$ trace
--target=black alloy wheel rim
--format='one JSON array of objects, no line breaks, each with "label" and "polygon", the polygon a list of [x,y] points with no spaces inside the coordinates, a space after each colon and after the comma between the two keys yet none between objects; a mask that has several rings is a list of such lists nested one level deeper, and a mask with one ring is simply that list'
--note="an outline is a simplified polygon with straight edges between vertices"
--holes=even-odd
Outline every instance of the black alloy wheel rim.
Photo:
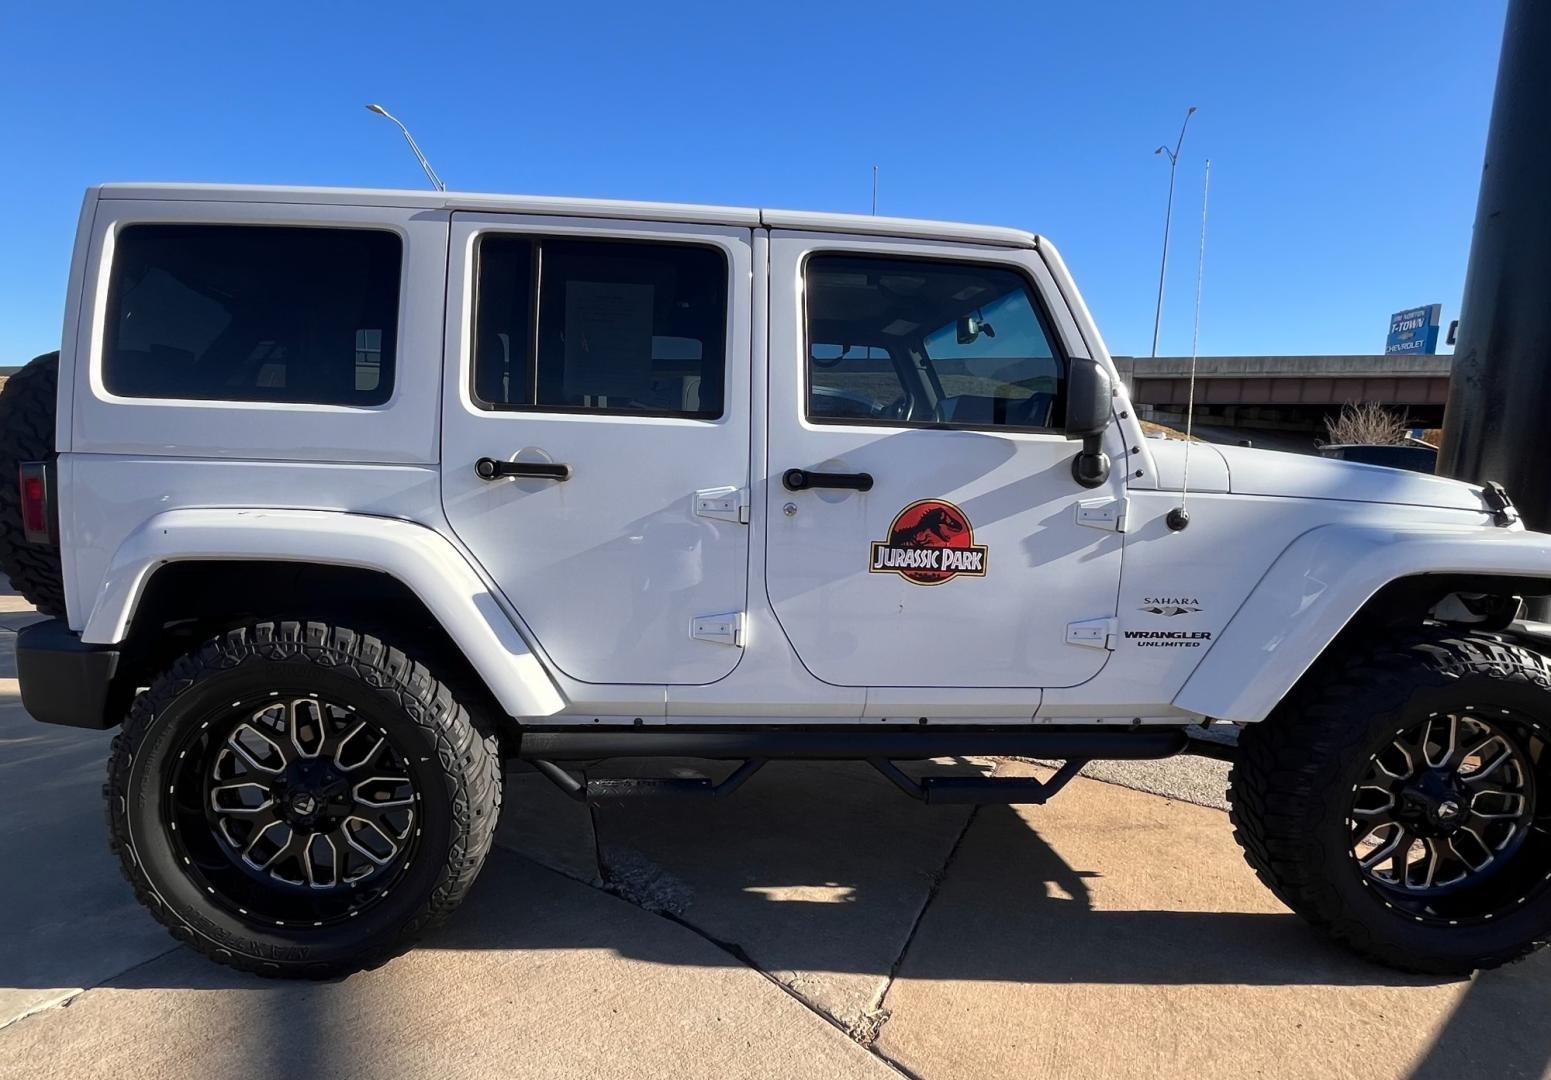
[{"label": "black alloy wheel rim", "polygon": [[383,727],[354,709],[307,691],[271,691],[263,696],[234,701],[198,725],[172,762],[163,794],[164,817],[174,853],[191,882],[230,913],[256,925],[318,927],[356,917],[387,896],[412,863],[421,831],[421,796],[406,758]]},{"label": "black alloy wheel rim", "polygon": [[1551,888],[1551,826],[1537,796],[1548,780],[1548,740],[1539,723],[1507,708],[1468,706],[1455,711],[1434,713],[1401,729],[1371,757],[1352,794],[1348,816],[1349,854],[1363,884],[1375,891],[1386,905],[1422,922],[1456,925],[1486,921],[1511,912]]}]

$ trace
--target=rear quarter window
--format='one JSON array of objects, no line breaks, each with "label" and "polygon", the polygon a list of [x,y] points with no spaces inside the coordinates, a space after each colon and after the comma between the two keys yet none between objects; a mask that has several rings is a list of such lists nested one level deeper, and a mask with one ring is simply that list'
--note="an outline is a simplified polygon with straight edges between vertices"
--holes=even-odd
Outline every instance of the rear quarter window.
[{"label": "rear quarter window", "polygon": [[395,364],[402,248],[398,234],[382,230],[199,224],[140,224],[118,232],[109,291],[102,379],[108,392],[123,397],[248,401],[374,406],[391,397]]}]

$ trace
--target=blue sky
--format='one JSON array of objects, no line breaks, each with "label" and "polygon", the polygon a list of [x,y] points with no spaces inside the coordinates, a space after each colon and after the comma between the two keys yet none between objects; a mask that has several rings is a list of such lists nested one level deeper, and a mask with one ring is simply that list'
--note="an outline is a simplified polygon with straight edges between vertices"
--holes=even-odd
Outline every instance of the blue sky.
[{"label": "blue sky", "polygon": [[394,128],[362,107],[380,100],[407,122],[452,189],[714,202],[866,212],[873,164],[881,168],[879,212],[1006,224],[1036,229],[1058,243],[1115,353],[1149,351],[1168,167],[1152,148],[1174,140],[1186,105],[1198,105],[1182,155],[1161,353],[1189,353],[1202,160],[1212,158],[1211,210],[1201,334],[1202,354],[1381,352],[1389,312],[1436,301],[1457,317],[1505,7],[1503,0],[1307,0],[1303,4],[1102,2],[675,4],[430,5],[421,3],[228,5],[200,4],[0,4],[0,131],[12,204],[0,223],[0,366],[57,347],[69,255],[82,189],[102,180],[175,180],[421,187],[425,180]]}]

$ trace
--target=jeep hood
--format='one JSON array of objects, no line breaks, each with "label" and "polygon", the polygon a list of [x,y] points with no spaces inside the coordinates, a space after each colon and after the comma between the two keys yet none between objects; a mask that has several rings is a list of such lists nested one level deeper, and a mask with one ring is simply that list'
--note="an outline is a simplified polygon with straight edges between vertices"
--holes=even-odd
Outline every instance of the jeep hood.
[{"label": "jeep hood", "polygon": [[1217,445],[1212,448],[1221,455],[1228,469],[1228,489],[1232,493],[1409,505],[1483,512],[1487,510],[1478,487],[1462,482],[1416,472],[1309,455],[1232,446]]}]

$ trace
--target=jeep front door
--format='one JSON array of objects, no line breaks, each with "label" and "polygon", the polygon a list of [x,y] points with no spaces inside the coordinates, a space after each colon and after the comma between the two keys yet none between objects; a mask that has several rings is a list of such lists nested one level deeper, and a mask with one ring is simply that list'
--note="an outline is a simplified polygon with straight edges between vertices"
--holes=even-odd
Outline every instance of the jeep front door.
[{"label": "jeep front door", "polygon": [[1105,665],[1107,621],[1115,615],[1122,551],[1123,449],[1112,426],[1107,447],[1118,464],[1100,487],[1080,487],[1070,468],[1079,446],[1062,435],[1067,358],[1087,351],[1037,251],[778,231],[771,241],[770,387],[767,588],[781,625],[809,671],[832,684],[902,687],[1063,687],[1085,682]]},{"label": "jeep front door", "polygon": [[746,609],[748,530],[742,494],[748,483],[751,230],[736,227],[455,213],[452,222],[442,456],[444,509],[454,530],[508,599],[544,654],[567,676],[588,683],[689,684],[713,682],[732,671],[739,657],[736,614]]}]

